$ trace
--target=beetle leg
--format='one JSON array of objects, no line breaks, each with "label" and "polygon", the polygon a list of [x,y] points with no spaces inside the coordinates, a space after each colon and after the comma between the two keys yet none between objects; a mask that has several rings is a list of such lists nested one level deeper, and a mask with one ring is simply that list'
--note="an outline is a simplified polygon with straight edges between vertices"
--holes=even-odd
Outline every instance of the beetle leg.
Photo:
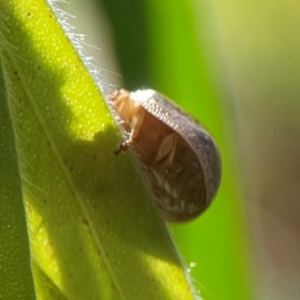
[{"label": "beetle leg", "polygon": [[166,167],[165,170],[166,173],[176,173],[180,172],[182,168],[179,164],[174,161],[174,159],[176,148],[176,138],[174,141],[174,144],[171,151],[167,157],[165,167]]},{"label": "beetle leg", "polygon": [[176,134],[172,133],[168,135],[167,135],[161,143],[159,148],[158,153],[156,157],[156,161],[161,161],[168,156],[174,147],[175,145],[175,135]]},{"label": "beetle leg", "polygon": [[126,152],[127,150],[138,138],[142,122],[143,122],[144,118],[144,110],[142,109],[140,109],[132,119],[130,126],[131,126],[131,132],[129,138],[125,141],[119,145],[119,149],[114,152],[117,156],[121,151]]},{"label": "beetle leg", "polygon": [[176,173],[180,171],[181,170],[181,166],[175,162],[174,161],[175,152],[176,150],[177,136],[175,133],[171,133],[163,140],[160,146],[156,159],[156,161],[163,161],[163,165],[165,169],[165,172],[170,173]]}]

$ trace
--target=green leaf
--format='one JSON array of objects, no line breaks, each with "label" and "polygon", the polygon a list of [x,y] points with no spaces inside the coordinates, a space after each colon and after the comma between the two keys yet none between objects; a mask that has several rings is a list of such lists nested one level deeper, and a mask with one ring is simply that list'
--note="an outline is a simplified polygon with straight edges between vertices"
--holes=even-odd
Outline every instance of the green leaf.
[{"label": "green leaf", "polygon": [[9,116],[2,73],[0,68],[0,298],[8,300],[23,299],[35,299],[34,294],[34,289],[30,263],[29,243],[25,218],[25,211],[22,196],[21,182],[20,178],[12,126]]},{"label": "green leaf", "polygon": [[225,135],[229,131],[234,132],[231,127],[231,112],[226,111],[224,104],[228,93],[220,87],[218,74],[221,70],[221,61],[217,63],[213,53],[218,42],[213,35],[216,26],[212,8],[204,1],[184,0],[172,1],[149,0],[147,4],[147,8],[149,40],[149,60],[151,65],[156,66],[152,70],[152,84],[164,93],[180,103],[209,129],[215,138],[220,148],[222,163],[222,183],[217,196],[211,206],[199,219],[184,226],[177,226],[173,227],[181,243],[180,247],[186,255],[186,260],[196,266],[192,270],[192,275],[201,283],[203,297],[210,299],[252,299],[252,292],[251,270],[249,266],[247,231],[244,212],[242,207],[243,197],[235,159],[237,154],[231,138]]},{"label": "green leaf", "polygon": [[36,291],[39,299],[194,299],[194,293],[165,225],[157,215],[150,198],[128,155],[115,156],[114,152],[121,140],[119,131],[94,80],[59,24],[52,10],[45,2],[37,0],[0,0],[0,11],[3,19],[0,31],[2,38],[0,44],[11,118],[13,123],[28,221]]}]

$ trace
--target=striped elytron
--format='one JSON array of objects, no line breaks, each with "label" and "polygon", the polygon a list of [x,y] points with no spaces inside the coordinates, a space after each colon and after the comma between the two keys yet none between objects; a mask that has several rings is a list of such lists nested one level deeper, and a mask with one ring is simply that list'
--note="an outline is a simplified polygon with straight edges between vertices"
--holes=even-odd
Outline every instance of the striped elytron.
[{"label": "striped elytron", "polygon": [[121,144],[118,152],[125,151],[130,147],[143,172],[146,174],[145,179],[155,198],[157,207],[166,221],[173,222],[186,222],[196,217],[206,209],[214,197],[220,184],[221,170],[220,156],[216,145],[212,137],[203,126],[170,100],[161,94],[153,90],[138,90],[134,92],[129,92],[125,90],[119,90],[110,95],[110,103],[128,140]]}]

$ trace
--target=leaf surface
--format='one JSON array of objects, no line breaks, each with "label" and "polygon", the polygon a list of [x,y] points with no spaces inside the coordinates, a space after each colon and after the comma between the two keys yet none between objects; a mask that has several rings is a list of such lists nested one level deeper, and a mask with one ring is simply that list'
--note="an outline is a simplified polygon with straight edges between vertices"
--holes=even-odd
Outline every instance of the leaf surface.
[{"label": "leaf surface", "polygon": [[57,20],[53,11],[44,1],[0,0],[0,9],[3,25],[0,29],[3,38],[1,51],[12,120],[16,137],[18,157],[21,171],[24,196],[26,201],[36,290],[40,299],[194,299],[193,291],[165,225],[160,219],[128,155],[115,156],[114,152],[121,140],[119,131],[96,83]]}]

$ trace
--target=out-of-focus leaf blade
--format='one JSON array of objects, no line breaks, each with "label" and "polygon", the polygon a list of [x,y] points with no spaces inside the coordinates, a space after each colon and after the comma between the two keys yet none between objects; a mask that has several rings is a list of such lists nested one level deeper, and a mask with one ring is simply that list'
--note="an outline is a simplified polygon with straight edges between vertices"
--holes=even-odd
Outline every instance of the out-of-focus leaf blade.
[{"label": "out-of-focus leaf blade", "polygon": [[232,140],[227,138],[226,133],[232,124],[230,119],[230,112],[225,110],[221,103],[227,98],[226,91],[220,89],[218,75],[222,70],[220,65],[216,67],[216,61],[212,60],[211,50],[218,51],[210,47],[218,44],[210,34],[209,29],[213,34],[213,14],[207,3],[196,1],[165,1],[147,1],[150,62],[153,67],[151,71],[153,87],[158,89],[181,104],[208,128],[215,138],[220,148],[223,166],[222,185],[214,202],[208,210],[197,220],[183,227],[174,227],[181,249],[185,255],[186,261],[196,265],[191,271],[201,286],[201,294],[208,299],[251,299],[251,288],[250,271],[247,256],[247,230],[245,225],[243,208],[241,204],[243,200],[235,162]]}]

